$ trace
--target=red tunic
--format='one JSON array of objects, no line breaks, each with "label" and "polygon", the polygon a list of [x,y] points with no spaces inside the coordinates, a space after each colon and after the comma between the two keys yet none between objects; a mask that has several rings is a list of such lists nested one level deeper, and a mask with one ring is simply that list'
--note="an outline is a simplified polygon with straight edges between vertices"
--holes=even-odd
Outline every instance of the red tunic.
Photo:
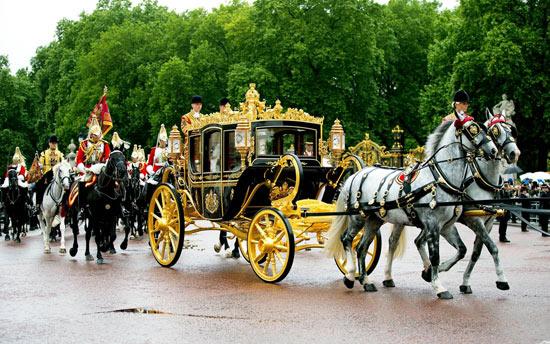
[{"label": "red tunic", "polygon": [[77,166],[82,163],[87,168],[91,167],[93,164],[100,163],[104,163],[109,158],[110,152],[110,147],[106,141],[100,140],[96,145],[93,153],[86,158],[86,151],[89,146],[94,144],[88,139],[82,141],[79,147],[76,157],[76,164]]}]

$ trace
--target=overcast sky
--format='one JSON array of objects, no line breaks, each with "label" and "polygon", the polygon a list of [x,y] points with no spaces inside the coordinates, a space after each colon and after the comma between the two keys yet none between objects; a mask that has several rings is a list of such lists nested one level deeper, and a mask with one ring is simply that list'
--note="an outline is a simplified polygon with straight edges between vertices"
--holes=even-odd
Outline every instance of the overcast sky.
[{"label": "overcast sky", "polygon": [[[10,69],[14,72],[21,68],[30,67],[30,60],[35,54],[36,48],[46,45],[54,39],[57,22],[63,18],[77,20],[82,11],[89,13],[95,9],[97,0],[0,0],[0,55],[7,55],[10,63]],[[197,0],[158,0],[159,4],[165,6],[178,12],[199,7],[211,9],[228,2],[227,0],[201,0],[199,5]],[[454,8],[459,0],[442,0],[443,8]],[[388,0],[375,0],[385,4]],[[132,0],[132,3],[137,4],[140,0]]]}]

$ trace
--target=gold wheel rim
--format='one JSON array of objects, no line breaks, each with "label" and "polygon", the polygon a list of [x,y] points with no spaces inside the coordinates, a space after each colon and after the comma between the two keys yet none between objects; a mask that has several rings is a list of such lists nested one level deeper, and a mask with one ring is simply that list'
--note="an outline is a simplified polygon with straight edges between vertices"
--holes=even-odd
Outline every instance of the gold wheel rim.
[{"label": "gold wheel rim", "polygon": [[180,236],[180,216],[177,201],[170,189],[166,185],[161,185],[154,192],[150,203],[148,215],[148,230],[151,249],[156,260],[163,266],[169,265],[175,258],[179,248]]},{"label": "gold wheel rim", "polygon": [[270,282],[275,281],[284,274],[290,258],[291,250],[291,244],[286,224],[279,214],[271,209],[266,209],[259,212],[254,218],[250,225],[247,243],[248,249],[248,257],[251,265],[255,272],[262,280]]},{"label": "gold wheel rim", "polygon": [[[376,258],[377,247],[379,243],[377,237],[375,236],[367,252],[365,268],[367,272],[371,267],[374,262],[375,262]],[[363,228],[355,237],[352,243],[352,250],[355,251],[357,246],[359,243],[364,233]],[[348,273],[345,267],[348,259],[336,259],[336,262],[340,270],[344,274]],[[356,277],[359,277],[359,269],[356,265]],[[370,261],[369,259],[370,256]]]},{"label": "gold wheel rim", "polygon": [[244,240],[237,238],[239,247],[241,254],[246,261],[249,262],[248,251],[248,245],[246,240]]}]

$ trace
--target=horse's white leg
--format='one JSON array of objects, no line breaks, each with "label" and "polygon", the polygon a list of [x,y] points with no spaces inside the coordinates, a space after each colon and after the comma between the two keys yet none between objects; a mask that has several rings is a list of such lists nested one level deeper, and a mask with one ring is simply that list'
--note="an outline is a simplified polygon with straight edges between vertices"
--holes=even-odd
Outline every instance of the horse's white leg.
[{"label": "horse's white leg", "polygon": [[384,272],[385,272],[385,279],[382,284],[387,287],[394,287],[395,285],[392,276],[392,266],[394,258],[395,252],[399,243],[399,240],[404,228],[404,225],[392,225],[392,232],[388,241],[388,250],[386,264]]},{"label": "horse's white leg", "polygon": [[423,270],[421,274],[422,278],[427,282],[431,282],[432,280],[431,264],[430,259],[426,250],[426,244],[427,232],[424,228],[420,233],[415,239],[414,242],[421,257],[424,266]]},{"label": "horse's white leg", "polygon": [[59,252],[60,254],[64,254],[66,253],[65,242],[65,232],[66,228],[65,223],[65,216],[61,216],[61,213],[60,215],[60,221],[61,219],[60,225],[61,239]]},{"label": "horse's white leg", "polygon": [[360,216],[356,215],[350,217],[348,227],[341,238],[345,251],[346,262],[345,267],[347,272],[344,278],[344,283],[348,288],[352,288],[355,280],[356,267],[357,265],[356,255],[352,247],[353,240],[357,234],[363,227],[365,223],[364,219]]},{"label": "horse's white leg", "polygon": [[431,267],[431,283],[432,287],[440,299],[452,299],[453,297],[443,285],[439,278],[438,273],[438,269],[440,261],[439,248],[439,242],[440,232],[437,224],[427,223],[426,226],[426,237],[429,251]]},{"label": "horse's white leg", "polygon": [[47,216],[46,216],[44,220],[45,222],[45,227],[43,231],[44,251],[44,253],[50,253],[51,251],[49,239],[51,230],[52,219]]},{"label": "horse's white leg", "polygon": [[479,218],[464,218],[470,228],[475,232],[477,236],[474,244],[474,248],[471,259],[465,272],[463,278],[463,283],[460,287],[461,292],[466,293],[472,293],[469,283],[469,279],[472,271],[481,253],[482,247],[484,244],[492,256],[495,266],[497,276],[497,280],[496,284],[498,289],[505,290],[509,290],[509,285],[505,276],[504,272],[498,253],[498,248],[489,235],[494,221],[492,218],[488,219],[485,223]]},{"label": "horse's white leg", "polygon": [[457,250],[455,256],[444,262],[439,266],[439,271],[442,272],[447,271],[451,268],[466,255],[467,250],[459,234],[455,225],[451,225],[453,226],[448,226],[442,230],[441,234],[447,241],[451,245]]}]

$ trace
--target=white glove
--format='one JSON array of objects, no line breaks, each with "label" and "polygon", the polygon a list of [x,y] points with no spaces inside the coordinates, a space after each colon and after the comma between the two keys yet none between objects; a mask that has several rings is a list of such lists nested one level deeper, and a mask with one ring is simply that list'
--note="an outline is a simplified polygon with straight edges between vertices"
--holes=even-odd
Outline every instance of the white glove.
[{"label": "white glove", "polygon": [[85,173],[86,171],[86,169],[83,163],[79,163],[77,167],[77,168],[81,173]]}]

